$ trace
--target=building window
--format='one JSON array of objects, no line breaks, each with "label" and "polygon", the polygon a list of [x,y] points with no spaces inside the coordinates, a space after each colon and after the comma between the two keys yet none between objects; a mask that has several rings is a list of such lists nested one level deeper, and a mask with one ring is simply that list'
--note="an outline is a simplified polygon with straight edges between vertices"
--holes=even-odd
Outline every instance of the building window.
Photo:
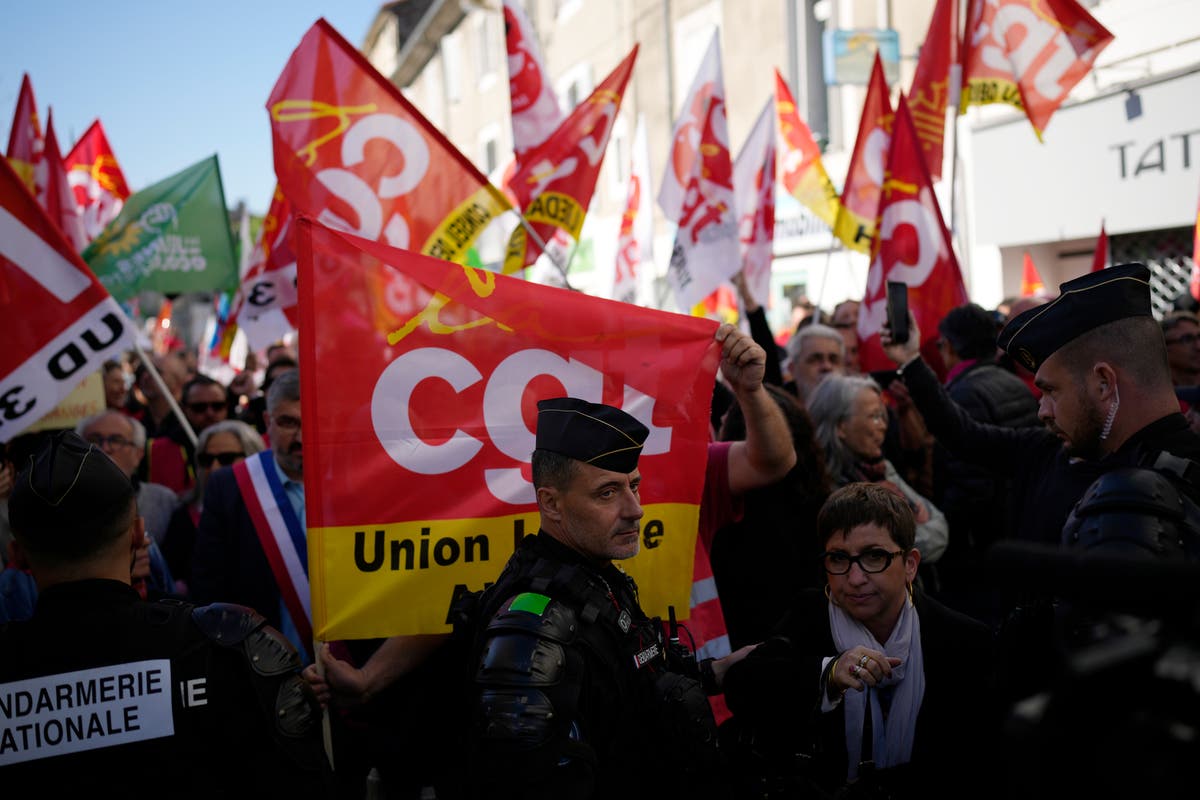
[{"label": "building window", "polygon": [[556,89],[559,96],[560,104],[564,114],[568,114],[589,96],[594,87],[590,63],[580,63],[566,70],[556,82]]},{"label": "building window", "polygon": [[481,128],[478,134],[478,147],[479,159],[478,164],[482,172],[489,177],[494,177],[500,165],[500,145],[501,129],[499,125],[494,123],[489,123]]},{"label": "building window", "polygon": [[442,38],[440,45],[443,76],[446,98],[451,103],[457,103],[461,98],[462,87],[461,72],[461,50],[458,37],[452,34]]},{"label": "building window", "polygon": [[475,36],[475,50],[476,78],[479,83],[494,81],[501,64],[500,44],[504,36],[500,15],[494,12],[485,11],[476,15]]}]

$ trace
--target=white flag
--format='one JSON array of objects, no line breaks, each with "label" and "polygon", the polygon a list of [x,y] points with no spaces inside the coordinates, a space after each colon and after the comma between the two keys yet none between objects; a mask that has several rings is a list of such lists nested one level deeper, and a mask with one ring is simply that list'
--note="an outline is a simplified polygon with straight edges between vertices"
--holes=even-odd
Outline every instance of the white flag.
[{"label": "white flag", "polygon": [[659,203],[668,219],[677,221],[678,227],[667,277],[681,311],[688,312],[740,269],[736,205],[733,187],[733,175],[727,131],[723,83],[717,37],[715,32],[680,116],[676,123],[670,159],[659,195]]},{"label": "white flag", "polygon": [[773,255],[774,211],[776,163],[775,104],[773,96],[767,102],[740,151],[734,166],[734,183],[739,219],[738,225],[742,270],[749,292],[757,302],[765,307],[769,298],[771,265]]},{"label": "white flag", "polygon": [[543,143],[560,125],[564,116],[559,107],[557,98],[544,67],[536,34],[520,3],[515,0],[503,0],[513,136],[513,144],[516,160],[520,162],[525,153]]},{"label": "white flag", "polygon": [[653,278],[652,269],[653,209],[648,144],[644,118],[639,114],[633,144],[626,205],[620,225],[612,298],[640,305],[650,305],[648,287]]}]

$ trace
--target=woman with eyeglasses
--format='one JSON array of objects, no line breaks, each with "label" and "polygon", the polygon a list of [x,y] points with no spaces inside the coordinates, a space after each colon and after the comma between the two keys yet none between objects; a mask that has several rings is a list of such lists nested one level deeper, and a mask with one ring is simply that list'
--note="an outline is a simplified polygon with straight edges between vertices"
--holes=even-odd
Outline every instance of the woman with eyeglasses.
[{"label": "woman with eyeglasses", "polygon": [[818,514],[817,531],[827,583],[823,591],[812,589],[800,592],[774,635],[726,672],[725,698],[734,716],[723,735],[744,764],[756,769],[757,784],[779,786],[781,798],[805,790],[855,797],[986,797],[997,775],[982,762],[993,756],[1000,717],[993,690],[992,634],[986,625],[945,607],[913,585],[921,556],[915,545],[915,521],[910,505],[896,493],[875,483],[852,483],[833,492]]},{"label": "woman with eyeglasses", "polygon": [[828,375],[809,397],[808,410],[815,427],[815,438],[824,450],[827,469],[836,487],[853,482],[872,482],[892,490],[908,502],[916,521],[916,547],[925,563],[934,564],[944,552],[949,540],[949,528],[943,512],[906,482],[882,452],[888,420],[880,386],[868,377],[837,375]]},{"label": "woman with eyeglasses", "polygon": [[263,451],[265,446],[262,436],[249,425],[241,421],[227,420],[213,424],[199,433],[195,459],[196,483],[172,517],[161,546],[177,585],[180,594],[187,596],[187,583],[190,578],[192,553],[203,503],[204,491],[208,479],[216,469],[230,466],[248,456]]}]

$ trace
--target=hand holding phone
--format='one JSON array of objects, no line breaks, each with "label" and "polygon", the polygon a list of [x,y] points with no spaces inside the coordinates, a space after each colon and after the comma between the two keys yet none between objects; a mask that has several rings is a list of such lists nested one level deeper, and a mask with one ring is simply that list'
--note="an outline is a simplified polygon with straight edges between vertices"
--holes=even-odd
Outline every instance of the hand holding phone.
[{"label": "hand holding phone", "polygon": [[887,296],[887,320],[891,335],[891,339],[894,343],[903,344],[909,340],[908,287],[906,283],[895,281],[888,281],[886,286]]}]

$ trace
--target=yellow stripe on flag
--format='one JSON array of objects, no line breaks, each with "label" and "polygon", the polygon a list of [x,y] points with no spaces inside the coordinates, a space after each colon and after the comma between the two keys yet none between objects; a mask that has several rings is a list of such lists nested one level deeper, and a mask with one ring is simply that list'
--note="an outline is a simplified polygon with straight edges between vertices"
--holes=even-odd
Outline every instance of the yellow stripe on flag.
[{"label": "yellow stripe on flag", "polygon": [[[538,532],[538,514],[532,513],[476,519],[410,521],[402,523],[308,529],[309,569],[314,635],[320,640],[377,638],[399,629],[421,634],[449,632],[448,613],[457,590],[478,590],[496,579],[514,551],[518,537]],[[640,555],[619,563],[638,583],[641,604],[648,614],[666,616],[668,605],[674,605],[677,618],[687,618],[699,511],[698,505],[666,503],[644,506]]]},{"label": "yellow stripe on flag", "polygon": [[493,219],[512,207],[490,183],[480,188],[460,204],[442,221],[425,242],[420,253],[458,263],[463,263],[472,244]]}]

